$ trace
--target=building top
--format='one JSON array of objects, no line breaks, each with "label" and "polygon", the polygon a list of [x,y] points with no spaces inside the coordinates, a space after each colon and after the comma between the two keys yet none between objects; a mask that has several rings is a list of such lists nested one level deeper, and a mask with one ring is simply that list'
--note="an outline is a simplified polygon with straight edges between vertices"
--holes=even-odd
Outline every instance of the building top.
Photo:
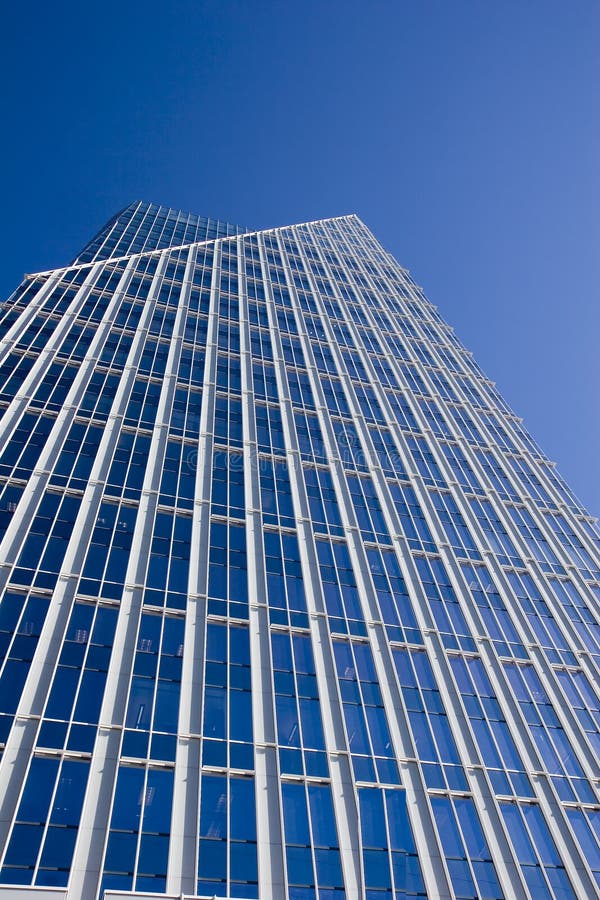
[{"label": "building top", "polygon": [[111,218],[98,232],[73,261],[72,265],[99,261],[142,252],[156,250],[244,233],[248,229],[212,218],[206,217],[143,201],[134,201]]}]

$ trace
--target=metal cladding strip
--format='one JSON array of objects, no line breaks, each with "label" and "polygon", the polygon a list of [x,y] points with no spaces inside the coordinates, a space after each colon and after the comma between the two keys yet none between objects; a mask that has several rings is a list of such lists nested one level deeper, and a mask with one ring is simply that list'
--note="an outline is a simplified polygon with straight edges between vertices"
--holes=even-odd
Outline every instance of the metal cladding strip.
[{"label": "metal cladding strip", "polygon": [[[62,888],[42,887],[22,886],[12,885],[7,887],[0,885],[0,900],[66,900],[67,896],[66,889]],[[160,899],[165,900],[165,898]]]},{"label": "metal cladding strip", "polygon": [[[375,651],[374,659],[389,726],[398,760],[404,760],[402,770],[406,780],[406,791],[412,802],[407,804],[417,844],[427,850],[420,858],[423,869],[423,876],[429,891],[442,898],[448,890],[443,857],[434,850],[438,845],[432,825],[427,793],[418,768],[413,761],[417,758],[414,741],[401,694],[397,686],[395,670],[381,621],[381,617],[371,580],[370,574],[347,486],[341,460],[336,464],[334,479],[338,486],[338,498],[345,513],[347,533],[356,576],[359,581],[370,640]],[[317,301],[328,338],[353,416],[352,420],[360,436],[362,445],[367,451],[369,473],[381,492],[382,475],[363,416],[357,404],[354,390],[343,359],[321,302]],[[389,534],[396,534],[401,531],[395,518],[393,505],[390,499],[389,507],[381,506],[384,515],[393,526]],[[337,455],[329,418],[325,415],[322,421],[324,432],[329,435],[330,453]],[[346,316],[346,325],[356,335],[351,316]],[[308,273],[313,292],[318,297],[312,274]],[[422,620],[421,627],[425,633],[432,626]],[[335,296],[341,306],[341,295]],[[321,409],[326,408],[322,399]],[[363,363],[369,358],[365,355]]]}]

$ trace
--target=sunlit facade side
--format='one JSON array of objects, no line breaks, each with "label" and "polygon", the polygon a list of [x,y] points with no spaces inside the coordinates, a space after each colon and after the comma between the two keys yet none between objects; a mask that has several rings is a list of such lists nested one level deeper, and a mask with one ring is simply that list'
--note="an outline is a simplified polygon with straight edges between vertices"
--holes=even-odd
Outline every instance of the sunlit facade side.
[{"label": "sunlit facade side", "polygon": [[600,889],[600,557],[598,532],[591,518],[414,281],[355,215],[258,232],[144,203],[133,203],[107,223],[69,267],[28,276],[0,312],[0,899],[111,900],[128,897],[245,898],[249,900],[497,900],[594,897]]}]

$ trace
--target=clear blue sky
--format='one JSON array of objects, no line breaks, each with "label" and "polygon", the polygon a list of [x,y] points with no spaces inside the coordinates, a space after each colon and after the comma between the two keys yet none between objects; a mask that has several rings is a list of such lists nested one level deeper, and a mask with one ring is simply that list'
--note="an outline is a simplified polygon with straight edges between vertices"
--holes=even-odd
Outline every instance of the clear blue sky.
[{"label": "clear blue sky", "polygon": [[599,315],[600,3],[581,0],[442,0],[319,0],[229,0],[156,2],[9,4],[3,16],[0,61],[5,98],[3,103],[1,295],[6,296],[27,273],[65,264],[109,216],[135,198],[149,200],[259,228],[355,212],[414,275],[559,468],[592,513],[600,513],[598,362]]}]

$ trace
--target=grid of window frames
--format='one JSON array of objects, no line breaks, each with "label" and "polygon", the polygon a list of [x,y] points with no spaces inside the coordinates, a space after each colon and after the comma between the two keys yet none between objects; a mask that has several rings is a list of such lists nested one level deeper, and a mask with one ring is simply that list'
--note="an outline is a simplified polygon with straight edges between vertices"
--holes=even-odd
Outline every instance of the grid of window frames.
[{"label": "grid of window frames", "polygon": [[[401,900],[412,897],[592,897],[600,885],[600,690],[600,539],[593,521],[414,281],[354,215],[261,233],[146,203],[133,203],[103,227],[68,268],[28,277],[0,310],[0,898],[14,885],[57,888],[67,900],[83,895],[100,900],[102,890],[279,900]],[[186,770],[190,741],[199,747],[194,774]],[[271,746],[276,776],[263,800]]]}]

